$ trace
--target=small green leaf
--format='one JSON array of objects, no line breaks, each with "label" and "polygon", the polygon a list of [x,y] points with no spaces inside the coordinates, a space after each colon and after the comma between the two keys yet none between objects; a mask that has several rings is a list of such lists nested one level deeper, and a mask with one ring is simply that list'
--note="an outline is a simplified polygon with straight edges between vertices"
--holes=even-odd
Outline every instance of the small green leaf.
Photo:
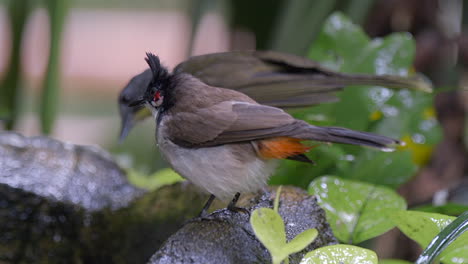
[{"label": "small green leaf", "polygon": [[318,231],[314,228],[315,229],[310,229],[306,230],[298,235],[289,242],[287,243],[285,248],[284,249],[288,254],[289,255],[300,251],[307,247],[309,244],[313,242],[318,235]]},{"label": "small green leaf", "polygon": [[273,263],[279,263],[285,259],[291,254],[301,251],[306,247],[317,237],[318,233],[317,229],[310,229],[305,231],[298,235],[288,243],[286,243],[286,236],[284,223],[280,215],[270,208],[259,208],[252,213],[250,220],[253,229],[256,236],[268,250],[272,257]]},{"label": "small green leaf", "polygon": [[181,176],[171,169],[167,168],[158,171],[151,175],[150,176],[144,175],[132,169],[127,169],[127,175],[130,182],[138,187],[150,190],[155,190],[161,187],[166,185],[170,185],[185,180]]},{"label": "small green leaf", "polygon": [[[409,237],[417,242],[421,247],[426,248],[428,245],[433,243],[432,240],[448,225],[456,218],[450,216],[432,213],[412,211],[399,211],[401,212],[396,212],[390,216],[391,218],[402,232]],[[467,263],[468,261],[468,233],[465,232],[452,243],[439,255],[440,259],[444,264]]]},{"label": "small green leaf", "polygon": [[284,223],[280,215],[273,210],[269,208],[259,208],[252,213],[250,220],[253,229],[256,236],[268,250],[272,257],[274,263],[279,263],[289,255],[282,249],[286,246],[286,237]]},{"label": "small green leaf", "polygon": [[313,181],[309,187],[309,193],[316,195],[319,203],[326,211],[328,221],[332,227],[335,235],[340,241],[348,243],[358,243],[382,234],[395,226],[393,222],[387,216],[395,211],[406,209],[406,204],[403,198],[394,191],[388,188],[365,183],[342,179],[330,176],[326,176]]},{"label": "small green leaf", "polygon": [[379,264],[411,264],[413,263],[404,260],[394,259],[387,259],[383,260],[381,260],[380,259]]},{"label": "small green leaf", "polygon": [[325,263],[330,264],[377,264],[378,260],[377,255],[373,251],[355,246],[349,245],[333,245],[320,248],[310,252],[304,256],[300,263],[301,264],[321,264]]}]

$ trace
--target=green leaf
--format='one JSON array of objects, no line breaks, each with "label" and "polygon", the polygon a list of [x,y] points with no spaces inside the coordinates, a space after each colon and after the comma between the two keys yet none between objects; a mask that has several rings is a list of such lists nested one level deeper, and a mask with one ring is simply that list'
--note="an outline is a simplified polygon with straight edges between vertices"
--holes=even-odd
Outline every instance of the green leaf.
[{"label": "green leaf", "polygon": [[[417,242],[421,247],[425,248],[429,245],[435,246],[433,239],[448,225],[456,218],[450,216],[432,213],[412,211],[399,211],[401,212],[396,212],[390,216],[391,218],[402,232],[409,237]],[[440,260],[444,263],[468,263],[468,233],[465,232],[446,248],[440,255]]]},{"label": "green leaf", "polygon": [[335,12],[325,22],[321,32],[312,46],[309,52],[308,56],[313,59],[319,61],[325,65],[335,70],[339,70],[343,64],[349,60],[355,60],[357,52],[367,45],[370,39],[360,27],[352,23],[346,16],[339,12]]},{"label": "green leaf", "polygon": [[447,203],[447,204],[439,206],[427,205],[425,205],[418,207],[412,209],[415,210],[425,212],[443,214],[453,216],[457,216],[468,210],[468,205],[464,205],[455,203]]},{"label": "green leaf", "polygon": [[377,264],[378,260],[377,255],[373,251],[355,246],[349,245],[333,245],[319,248],[306,254],[302,260],[301,260],[300,264],[321,264],[325,263],[330,264]]},{"label": "green leaf", "polygon": [[394,259],[387,259],[383,260],[381,260],[380,259],[379,264],[411,264],[413,263],[404,260]]},{"label": "green leaf", "polygon": [[259,208],[252,213],[250,220],[254,232],[257,237],[268,250],[272,257],[273,263],[279,263],[285,259],[291,254],[301,251],[306,247],[317,237],[318,233],[317,229],[310,229],[305,231],[298,235],[288,243],[286,243],[286,236],[284,223],[280,215],[270,208]]},{"label": "green leaf", "polygon": [[283,250],[286,244],[286,237],[284,223],[280,215],[273,210],[268,208],[259,208],[252,213],[250,220],[253,229],[256,236],[268,250],[272,257],[274,263],[279,263],[289,255]]},{"label": "green leaf", "polygon": [[428,246],[431,240],[446,226],[456,218],[454,217],[432,213],[419,212],[415,211],[400,211],[394,213],[390,215],[390,217],[401,231],[407,236],[412,239],[416,241],[420,246],[424,248]]},{"label": "green leaf", "polygon": [[323,22],[336,5],[336,0],[317,0],[313,1],[284,1],[281,9],[278,15],[277,23],[272,35],[270,49],[301,55],[306,53],[309,46],[316,37]]},{"label": "green leaf", "polygon": [[395,188],[404,183],[412,177],[417,170],[417,166],[411,161],[411,154],[409,151],[381,152],[376,150],[368,149],[363,152],[356,161],[355,165],[344,178],[363,181],[370,183],[388,186]]},{"label": "green leaf", "polygon": [[[317,40],[311,48],[309,53],[309,57],[321,62],[335,70],[351,73],[386,74],[401,75],[407,75],[413,61],[415,50],[415,44],[413,39],[410,34],[402,33],[398,33],[392,34],[385,38],[378,38],[371,40],[360,27],[352,23],[347,17],[340,13],[333,13],[325,23],[324,27]],[[334,115],[337,121],[337,125],[359,130],[368,130],[370,123],[369,117],[373,111],[377,110],[379,106],[384,98],[370,92],[372,88],[349,88],[338,94],[341,102],[337,103]],[[385,90],[385,95],[392,92],[385,88],[379,88]]]},{"label": "green leaf", "polygon": [[300,251],[307,247],[309,244],[313,242],[318,235],[318,231],[315,229],[309,229],[304,231],[298,235],[289,242],[286,245],[284,249],[289,255]]},{"label": "green leaf", "polygon": [[342,179],[330,176],[326,176],[313,181],[309,187],[309,193],[316,195],[319,203],[326,211],[328,221],[332,227],[335,235],[340,241],[348,243],[359,243],[379,235],[394,227],[393,223],[388,217],[392,212],[405,209],[406,205],[405,200],[395,192],[388,188],[365,183]]},{"label": "green leaf", "polygon": [[162,187],[162,186],[169,185],[185,180],[181,176],[171,169],[167,168],[158,171],[150,176],[144,175],[132,169],[127,169],[127,175],[130,182],[138,187],[150,190],[155,190]]}]

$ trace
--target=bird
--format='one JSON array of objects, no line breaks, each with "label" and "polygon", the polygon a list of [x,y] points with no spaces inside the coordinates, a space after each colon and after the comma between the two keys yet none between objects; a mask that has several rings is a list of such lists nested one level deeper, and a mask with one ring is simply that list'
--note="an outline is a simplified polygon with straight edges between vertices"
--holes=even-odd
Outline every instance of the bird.
[{"label": "bird", "polygon": [[[192,57],[176,66],[173,72],[177,74],[186,73],[190,74],[206,84],[213,86],[236,90],[249,96],[259,103],[285,109],[307,107],[319,104],[334,102],[338,100],[335,93],[350,85],[376,85],[399,89],[405,88],[429,92],[432,88],[430,82],[422,76],[418,75],[407,77],[388,75],[348,74],[331,70],[312,60],[283,52],[269,51],[247,50],[243,51],[233,51],[207,54]],[[147,69],[131,79],[121,92],[118,99],[121,122],[120,141],[122,142],[135,124],[152,115],[145,107],[130,107],[129,103],[145,93],[146,88],[152,79],[151,69]]]},{"label": "bird", "polygon": [[158,56],[148,52],[145,59],[151,70],[151,79],[143,94],[128,103],[130,107],[145,107],[150,110],[156,124],[156,140],[160,153],[175,171],[202,190],[211,194],[200,215],[204,214],[215,197],[225,202],[229,202],[227,208],[234,211],[239,209],[236,204],[241,193],[250,193],[263,189],[267,184],[268,179],[281,159],[291,159],[304,162],[311,162],[305,154],[310,150],[309,141],[349,144],[376,148],[387,152],[402,143],[398,140],[376,134],[337,127],[322,127],[312,125],[302,120],[296,119],[282,109],[274,106],[262,104],[240,91],[209,85],[196,77],[183,71],[174,70],[171,74],[161,63]]}]

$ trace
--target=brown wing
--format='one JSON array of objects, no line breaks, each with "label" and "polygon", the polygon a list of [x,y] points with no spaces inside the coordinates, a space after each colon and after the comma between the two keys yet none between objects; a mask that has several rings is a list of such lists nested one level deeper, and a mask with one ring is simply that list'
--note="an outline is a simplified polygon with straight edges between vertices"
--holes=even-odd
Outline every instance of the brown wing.
[{"label": "brown wing", "polygon": [[183,112],[172,115],[167,124],[172,141],[185,147],[205,147],[277,137],[283,136],[305,140],[310,140],[368,146],[384,149],[391,148],[401,142],[387,137],[365,132],[354,131],[349,129],[336,127],[319,127],[311,125],[301,120],[297,120],[279,108],[243,102],[226,101],[210,107],[201,109],[194,112]]},{"label": "brown wing", "polygon": [[231,89],[241,92],[249,96],[259,103],[277,107],[303,107],[321,103],[337,101],[335,92],[340,91],[343,87],[351,85],[374,85],[385,86],[398,89],[405,88],[427,91],[431,90],[431,84],[419,77],[407,77],[384,75],[345,74],[330,70],[316,62],[309,59],[285,53],[273,51],[235,51],[231,52],[216,53],[192,57],[180,64],[174,69],[174,73],[189,73],[209,85]]},{"label": "brown wing", "polygon": [[189,147],[212,146],[222,144],[246,141],[273,136],[280,131],[297,121],[281,109],[273,107],[249,103],[232,101],[226,101],[216,105],[191,112],[180,112],[176,114],[172,114],[168,120],[166,126],[170,130],[169,133],[172,137],[171,140],[181,145]]},{"label": "brown wing", "polygon": [[[188,73],[212,86],[237,90],[248,95],[260,103],[279,107],[288,106],[307,106],[319,103],[335,101],[336,99],[333,93],[341,89],[342,84],[329,83],[323,77],[334,73],[311,60],[293,55],[270,51],[232,51],[234,52],[217,53],[198,56],[193,57],[180,64],[174,69],[174,73]],[[310,96],[297,100],[301,96],[306,94]],[[317,97],[312,96],[317,93]]]}]

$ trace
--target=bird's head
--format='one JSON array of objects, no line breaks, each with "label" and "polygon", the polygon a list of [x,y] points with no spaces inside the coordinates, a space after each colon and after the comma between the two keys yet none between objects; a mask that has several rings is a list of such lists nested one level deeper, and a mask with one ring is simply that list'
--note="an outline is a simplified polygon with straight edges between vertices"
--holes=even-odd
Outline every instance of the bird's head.
[{"label": "bird's head", "polygon": [[146,118],[146,117],[151,116],[151,112],[146,108],[142,105],[131,107],[130,104],[141,99],[145,93],[147,88],[149,84],[152,79],[152,73],[150,69],[148,69],[143,72],[133,77],[121,92],[118,98],[118,102],[120,115],[121,119],[121,128],[119,141],[122,142],[126,137],[129,133],[135,123]]},{"label": "bird's head", "polygon": [[169,96],[168,92],[169,82],[170,75],[165,67],[161,65],[159,58],[155,55],[151,53],[147,53],[147,57],[145,59],[149,66],[152,74],[151,80],[146,88],[146,90],[142,96],[130,103],[130,106],[135,107],[140,107],[146,105],[154,112],[169,107]]}]

